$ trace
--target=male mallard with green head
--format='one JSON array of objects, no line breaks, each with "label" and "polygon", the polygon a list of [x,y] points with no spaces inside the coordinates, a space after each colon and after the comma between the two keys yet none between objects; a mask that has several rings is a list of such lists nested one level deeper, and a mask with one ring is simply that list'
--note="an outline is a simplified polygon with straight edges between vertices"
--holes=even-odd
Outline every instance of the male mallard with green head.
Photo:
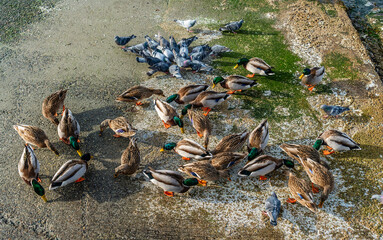
[{"label": "male mallard with green head", "polygon": [[320,134],[316,142],[317,145],[319,145],[318,150],[321,145],[325,145],[331,151],[325,150],[322,152],[326,155],[328,155],[334,153],[335,151],[339,152],[353,150],[361,150],[360,145],[350,138],[347,134],[337,130],[327,130]]},{"label": "male mallard with green head", "polygon": [[171,128],[169,127],[178,125],[182,133],[184,133],[184,127],[182,119],[181,119],[176,111],[176,109],[168,103],[160,100],[154,100],[155,108],[156,111],[158,115],[162,121],[166,129]]},{"label": "male mallard with green head", "polygon": [[250,59],[250,60],[246,58],[242,58],[238,60],[236,66],[233,68],[235,69],[239,67],[239,65],[243,65],[244,68],[252,73],[254,73],[246,76],[247,77],[251,78],[255,76],[255,74],[257,74],[267,76],[273,75],[276,74],[272,71],[272,67],[263,60],[259,58],[255,57],[253,58]]},{"label": "male mallard with green head", "polygon": [[249,89],[257,84],[255,81],[239,75],[232,75],[225,78],[224,78],[220,76],[213,79],[213,83],[212,88],[213,88],[219,83],[222,87],[226,89],[230,89],[232,91],[227,92],[227,94],[233,94],[238,91],[240,92],[243,90]]},{"label": "male mallard with green head", "polygon": [[308,90],[311,92],[317,84],[321,81],[323,77],[325,72],[325,68],[323,67],[316,67],[309,69],[310,68],[305,68],[303,71],[302,75],[299,77],[301,80],[302,84],[303,84],[309,87]]},{"label": "male mallard with green head", "polygon": [[208,85],[190,85],[183,87],[176,93],[178,94],[174,94],[168,97],[166,100],[167,103],[170,103],[174,101],[179,104],[182,104],[189,103],[195,100],[199,94],[205,91],[208,87]]},{"label": "male mallard with green head", "polygon": [[198,160],[207,159],[212,157],[212,154],[209,152],[202,146],[196,142],[192,140],[188,139],[184,139],[176,143],[173,142],[167,143],[159,150],[162,152],[165,150],[173,150],[182,157],[183,160],[189,160],[192,158]]},{"label": "male mallard with green head", "polygon": [[62,117],[59,124],[57,128],[59,137],[61,141],[73,147],[81,157],[82,153],[79,146],[79,142],[80,126],[78,122],[73,115],[71,111],[68,108],[63,111]]}]

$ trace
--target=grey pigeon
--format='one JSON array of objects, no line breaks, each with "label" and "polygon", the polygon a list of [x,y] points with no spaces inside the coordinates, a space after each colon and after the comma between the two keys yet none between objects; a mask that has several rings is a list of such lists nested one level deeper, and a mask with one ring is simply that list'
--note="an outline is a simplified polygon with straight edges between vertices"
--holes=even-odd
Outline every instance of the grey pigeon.
[{"label": "grey pigeon", "polygon": [[215,45],[211,47],[211,51],[212,50],[210,54],[210,55],[214,55],[215,56],[220,54],[218,53],[229,52],[233,51],[228,48],[224,46],[220,45]]},{"label": "grey pigeon", "polygon": [[156,41],[152,39],[147,35],[146,34],[145,38],[150,48],[154,50],[155,49],[156,49],[158,45],[159,47],[159,43]]},{"label": "grey pigeon", "polygon": [[211,48],[206,44],[204,45],[197,46],[192,49],[192,51],[190,55],[191,60],[196,60],[201,61],[209,55],[211,51]]},{"label": "grey pigeon", "polygon": [[377,199],[381,205],[382,203],[383,205],[383,193],[382,191],[381,195],[373,195],[371,199]]},{"label": "grey pigeon", "polygon": [[170,44],[169,41],[168,41],[158,33],[157,37],[159,41],[160,46],[163,48],[170,48]]},{"label": "grey pigeon", "polygon": [[151,76],[155,73],[158,72],[158,71],[167,73],[169,70],[170,64],[165,62],[161,62],[154,64],[155,65],[148,67],[153,70],[150,71],[146,73],[148,74],[146,75]]},{"label": "grey pigeon", "polygon": [[321,108],[327,115],[323,117],[325,117],[326,118],[330,116],[334,116],[337,117],[342,113],[346,111],[349,111],[350,109],[349,107],[335,106],[322,105]]},{"label": "grey pigeon", "polygon": [[200,71],[209,72],[213,70],[213,68],[207,65],[200,61],[194,60],[189,63],[191,64],[189,64],[193,71],[199,72]]},{"label": "grey pigeon", "polygon": [[184,46],[183,46],[179,48],[181,49],[180,50],[179,53],[181,57],[185,58],[189,58],[189,54],[188,47]]},{"label": "grey pigeon", "polygon": [[177,65],[173,65],[169,67],[169,71],[171,75],[172,74],[175,77],[179,79],[182,79],[182,75],[181,75],[179,66]]},{"label": "grey pigeon", "polygon": [[163,48],[162,51],[165,56],[171,61],[175,60],[174,59],[174,55],[172,51],[168,48]]},{"label": "grey pigeon", "polygon": [[181,68],[185,68],[190,66],[191,61],[188,59],[182,57],[174,50],[173,49],[174,59],[176,64]]},{"label": "grey pigeon", "polygon": [[244,21],[243,20],[239,20],[241,21],[231,22],[227,24],[226,23],[224,27],[219,28],[219,31],[230,31],[234,33],[236,33],[235,31],[239,30],[241,27]]},{"label": "grey pigeon", "polygon": [[170,46],[170,50],[173,51],[173,50],[177,52],[178,54],[179,52],[179,48],[177,43],[173,37],[174,36],[170,36],[169,39]]},{"label": "grey pigeon", "polygon": [[151,66],[152,66],[160,62],[163,62],[159,59],[154,57],[150,57],[151,56],[147,57],[136,57],[137,62],[142,63],[147,63]]},{"label": "grey pigeon", "polygon": [[132,53],[139,54],[139,52],[144,50],[148,48],[148,43],[146,42],[132,46],[123,48],[123,49],[126,53],[126,51],[131,51]]},{"label": "grey pigeon", "polygon": [[265,203],[265,211],[263,211],[263,214],[267,215],[270,219],[270,221],[271,225],[276,226],[277,224],[277,219],[279,215],[281,206],[281,203],[277,196],[275,192],[272,192],[271,196],[268,198],[267,199]]},{"label": "grey pigeon", "polygon": [[116,44],[119,45],[123,45],[121,46],[125,45],[131,40],[137,37],[134,35],[132,35],[128,37],[123,37],[115,36],[115,38],[114,39]]},{"label": "grey pigeon", "polygon": [[155,50],[152,52],[152,56],[161,60],[162,61],[166,62],[170,62],[165,55],[161,52],[159,51],[161,50]]},{"label": "grey pigeon", "polygon": [[187,31],[192,32],[190,29],[192,27],[196,24],[196,20],[179,20],[175,19],[174,22],[178,23],[178,24],[187,29]]},{"label": "grey pigeon", "polygon": [[196,36],[192,36],[194,37],[187,38],[183,38],[178,44],[179,48],[180,47],[184,46],[189,47],[193,41],[197,40],[199,38]]}]

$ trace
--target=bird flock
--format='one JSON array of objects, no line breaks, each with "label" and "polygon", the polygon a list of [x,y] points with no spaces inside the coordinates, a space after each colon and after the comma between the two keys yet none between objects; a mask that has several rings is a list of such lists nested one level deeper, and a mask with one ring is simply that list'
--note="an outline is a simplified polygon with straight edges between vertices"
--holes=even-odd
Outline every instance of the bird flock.
[{"label": "bird flock", "polygon": [[[281,159],[268,155],[265,150],[270,136],[268,120],[264,119],[256,128],[223,137],[214,148],[209,148],[209,139],[213,126],[208,116],[212,108],[227,100],[238,91],[245,91],[257,85],[256,81],[250,79],[257,74],[267,76],[276,74],[271,66],[262,59],[255,57],[250,59],[242,58],[237,61],[234,70],[241,65],[251,73],[245,77],[240,75],[218,76],[212,80],[212,89],[218,84],[229,92],[217,92],[209,89],[209,85],[190,85],[180,88],[178,92],[169,96],[165,100],[154,99],[154,107],[165,128],[177,126],[183,134],[186,114],[202,143],[185,138],[177,142],[164,142],[160,152],[172,150],[182,157],[182,161],[191,161],[174,170],[146,168],[143,173],[152,183],[163,189],[166,196],[174,196],[174,193],[186,193],[193,185],[205,186],[210,182],[221,180],[230,180],[231,167],[246,161],[237,174],[241,177],[255,177],[265,181],[271,173],[282,167],[288,169],[288,187],[293,198],[288,198],[286,202],[293,203],[297,202],[314,212],[321,208],[333,190],[335,182],[329,164],[320,157],[319,148],[325,146],[324,155],[351,150],[361,150],[360,146],[345,133],[335,130],[327,130],[320,134],[312,146],[285,143],[279,146],[290,158]],[[158,33],[155,40],[145,35],[145,42],[131,46],[126,46],[135,36],[122,37],[116,36],[114,40],[124,51],[135,53],[137,62],[149,64],[149,70],[146,75],[151,76],[157,72],[169,73],[178,79],[183,79],[180,69],[190,69],[194,72],[211,72],[212,68],[202,61],[230,50],[226,47],[218,45],[211,47],[206,44],[190,47],[197,37],[183,38],[178,44],[172,36],[167,40]],[[71,112],[64,104],[67,90],[62,89],[48,96],[42,103],[42,114],[56,126],[60,140],[78,152],[80,160],[70,160],[63,164],[52,178],[49,190],[53,190],[75,182],[81,182],[88,168],[88,161],[93,158],[90,153],[83,154],[80,148],[80,125]],[[47,201],[40,177],[40,164],[31,145],[40,148],[47,148],[59,155],[58,151],[49,140],[44,131],[38,127],[22,124],[12,126],[26,143],[18,165],[19,175],[43,200]],[[121,175],[131,175],[137,172],[142,161],[136,136],[137,129],[123,116],[112,119],[106,119],[100,125],[100,137],[108,126],[115,132],[114,137],[130,138],[129,144],[121,156],[121,165],[116,168],[114,177]],[[142,86],[134,86],[117,96],[116,102],[131,102],[138,106],[143,105],[142,100],[155,96],[166,97],[161,89],[149,88]],[[322,79],[325,71],[324,67],[304,68],[300,78],[311,92]],[[270,219],[271,225],[276,226],[281,204],[276,193],[272,192],[271,196],[265,200],[265,213]],[[324,117],[335,117],[351,108],[347,107],[322,105],[321,109],[328,115]],[[226,24],[218,30],[236,33],[241,27],[244,21],[240,20]],[[300,164],[310,179],[311,183],[302,178],[296,177],[294,160]],[[173,20],[189,31],[196,24],[196,20]],[[313,194],[322,190],[319,204],[316,204]],[[173,102],[184,106],[179,115]],[[383,197],[379,195],[372,196],[383,203]],[[57,119],[59,113],[61,113],[61,120]],[[245,145],[247,153],[242,151]],[[189,175],[186,179],[182,173]]]}]

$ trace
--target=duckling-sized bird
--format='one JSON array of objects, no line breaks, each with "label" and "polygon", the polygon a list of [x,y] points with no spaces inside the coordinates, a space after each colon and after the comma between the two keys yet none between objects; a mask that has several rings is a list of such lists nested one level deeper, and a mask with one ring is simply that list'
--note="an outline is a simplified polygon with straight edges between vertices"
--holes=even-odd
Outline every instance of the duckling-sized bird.
[{"label": "duckling-sized bird", "polygon": [[133,86],[118,96],[117,95],[116,101],[119,102],[136,102],[134,103],[138,106],[144,104],[140,101],[147,98],[150,98],[153,94],[165,97],[162,90],[161,89],[157,89],[149,88],[142,86]]},{"label": "duckling-sized bird", "polygon": [[181,156],[183,160],[189,160],[192,158],[198,160],[211,158],[212,154],[209,152],[202,146],[196,142],[192,140],[188,139],[184,139],[176,143],[172,142],[168,143],[166,143],[160,151],[162,152],[165,150],[170,150],[174,149],[175,152]]},{"label": "duckling-sized bird", "polygon": [[196,24],[196,20],[179,20],[175,19],[174,22],[178,23],[181,26],[187,29],[188,32],[193,32],[193,31],[189,29],[194,26]]},{"label": "duckling-sized bird", "polygon": [[229,174],[227,170],[218,170],[212,166],[210,160],[202,160],[204,161],[200,161],[189,163],[179,167],[178,170],[191,176],[194,177],[198,178],[199,180],[210,181],[216,181],[222,178],[225,178],[230,180]]},{"label": "duckling-sized bird", "polygon": [[333,116],[337,118],[338,118],[339,115],[346,111],[349,111],[350,109],[349,107],[335,106],[321,105],[321,109],[327,114],[323,117],[325,118],[329,118],[327,117]]},{"label": "duckling-sized bird", "polygon": [[212,152],[211,152],[213,155],[218,153],[225,152],[235,152],[240,151],[244,144],[247,140],[249,134],[245,129],[245,131],[239,134],[234,134],[223,137]]},{"label": "duckling-sized bird", "polygon": [[20,176],[24,181],[27,184],[33,187],[34,191],[45,201],[43,202],[47,202],[47,200],[45,196],[45,191],[44,189],[39,182],[41,182],[41,179],[37,176],[39,176],[40,166],[39,162],[36,157],[32,148],[26,143],[21,157],[18,164],[18,171]]},{"label": "duckling-sized bird", "polygon": [[326,155],[333,154],[336,150],[338,152],[352,150],[361,150],[361,149],[358,143],[357,143],[346,134],[337,130],[327,130],[320,134],[316,142],[316,144],[325,145],[331,151],[325,150],[322,152]]},{"label": "duckling-sized bird", "polygon": [[57,112],[61,112],[61,108],[64,112],[65,108],[64,101],[66,97],[67,90],[62,89],[52,94],[45,99],[44,100],[42,106],[42,112],[43,116],[49,120],[56,125],[58,125],[59,121],[56,117],[58,116]]},{"label": "duckling-sized bird", "polygon": [[80,182],[86,180],[83,177],[86,172],[88,168],[88,161],[93,158],[89,153],[85,153],[87,154],[82,155],[80,160],[70,160],[63,164],[53,177],[51,181],[51,183],[49,187],[49,190],[53,190],[67,185],[74,182]]},{"label": "duckling-sized bird", "polygon": [[225,23],[223,27],[219,28],[219,31],[229,31],[235,34],[237,33],[235,31],[239,30],[241,27],[244,21],[242,18],[241,20],[232,22],[226,24]]},{"label": "duckling-sized bird", "polygon": [[239,75],[232,75],[225,78],[224,78],[220,76],[213,79],[213,84],[212,88],[213,88],[219,83],[223,88],[233,90],[226,93],[230,94],[233,94],[238,91],[240,92],[243,90],[249,89],[257,84],[255,81]]},{"label": "duckling-sized bird", "polygon": [[317,211],[317,207],[313,200],[313,197],[309,184],[303,179],[298,178],[296,175],[291,172],[289,172],[289,178],[288,185],[290,192],[293,196],[295,198],[290,198],[286,201],[289,203],[294,203],[297,201],[302,205],[306,207],[310,210],[315,213]]},{"label": "duckling-sized bird", "polygon": [[175,108],[166,102],[159,100],[154,100],[155,109],[158,115],[162,121],[166,129],[171,128],[169,127],[178,125],[180,127],[181,133],[184,133],[184,127],[182,119],[179,116]]},{"label": "duckling-sized bird", "polygon": [[116,44],[122,46],[126,45],[129,41],[137,37],[134,35],[133,35],[126,37],[121,37],[117,36],[116,35],[114,39]]},{"label": "duckling-sized bird", "polygon": [[212,166],[218,170],[225,170],[229,169],[237,164],[241,161],[246,158],[246,154],[241,153],[237,152],[222,152],[213,156],[213,157],[211,160],[211,162]]},{"label": "duckling-sized bird", "polygon": [[244,68],[252,73],[254,74],[248,74],[246,77],[252,78],[253,77],[257,74],[267,76],[273,75],[276,74],[272,71],[272,67],[263,60],[259,58],[255,57],[253,58],[250,59],[250,60],[246,58],[242,58],[238,60],[236,66],[233,68],[235,69],[239,67],[239,65],[243,65]]},{"label": "duckling-sized bird", "polygon": [[166,99],[166,102],[170,103],[174,101],[179,104],[182,104],[189,103],[195,100],[199,94],[206,90],[209,86],[207,85],[189,85],[184,87],[183,87],[178,90],[177,94],[173,94]]},{"label": "duckling-sized bird", "polygon": [[259,176],[259,180],[265,180],[268,178],[265,175],[272,172],[277,169],[283,166],[284,165],[288,167],[289,168],[294,168],[294,162],[290,160],[286,159],[281,159],[266,155],[262,155],[258,157],[257,158],[250,161],[238,172],[238,175],[242,177],[255,177]]},{"label": "duckling-sized bird", "polygon": [[226,93],[222,93],[213,91],[205,91],[201,93],[200,93],[195,100],[191,102],[182,109],[182,113],[181,118],[187,113],[188,109],[202,107],[202,110],[206,111],[204,114],[206,117],[213,107],[221,103],[227,99],[230,95]]},{"label": "duckling-sized bird", "polygon": [[185,179],[179,172],[168,170],[155,170],[149,167],[149,169],[143,171],[144,175],[154,184],[158,186],[164,190],[164,194],[168,196],[173,197],[175,193],[184,193],[189,190],[191,186],[206,186],[206,181],[199,180],[195,178],[189,178]]},{"label": "duckling-sized bird", "polygon": [[256,156],[260,154],[267,145],[269,138],[269,127],[267,119],[264,119],[250,134],[248,140],[247,149],[249,153],[248,160],[253,160]]},{"label": "duckling-sized bird", "polygon": [[52,151],[53,151],[58,157],[59,153],[49,140],[44,131],[41,129],[37,127],[28,125],[24,125],[18,124],[20,125],[13,125],[13,128],[17,131],[20,136],[26,143],[36,146],[40,148],[47,148]]},{"label": "duckling-sized bird", "polygon": [[137,131],[138,130],[132,127],[132,126],[125,117],[121,116],[114,119],[113,120],[109,119],[104,120],[100,125],[100,131],[99,135],[101,136],[103,131],[108,127],[110,127],[115,133],[113,136],[117,138],[120,137],[130,137],[135,135]]},{"label": "duckling-sized bird", "polygon": [[325,72],[325,68],[323,67],[316,67],[309,69],[310,68],[305,68],[303,71],[302,75],[299,77],[301,80],[302,84],[303,84],[309,87],[308,90],[311,92],[317,84],[321,81],[323,77]]},{"label": "duckling-sized bird", "polygon": [[314,161],[309,158],[304,161],[300,161],[303,163],[304,168],[310,179],[312,183],[313,183],[319,186],[323,189],[323,191],[320,198],[320,202],[318,206],[320,208],[322,208],[324,201],[326,201],[329,195],[332,191],[334,188],[334,178],[330,170],[325,167],[319,163]]},{"label": "duckling-sized bird", "polygon": [[265,204],[265,211],[262,211],[262,213],[270,218],[270,224],[273,226],[277,226],[277,219],[279,215],[281,207],[281,203],[277,196],[275,192],[273,191],[270,197],[266,199]]},{"label": "duckling-sized bird", "polygon": [[141,158],[139,149],[137,145],[137,140],[134,138],[130,138],[130,141],[128,146],[123,153],[121,157],[121,164],[119,167],[115,168],[115,172],[114,177],[116,177],[121,174],[127,175],[131,175],[135,173],[139,167]]},{"label": "duckling-sized bird", "polygon": [[61,141],[62,141],[66,144],[70,144],[69,137],[72,136],[76,139],[78,140],[79,138],[80,130],[80,126],[78,122],[73,115],[71,111],[68,108],[63,111],[62,117],[57,128],[59,137]]},{"label": "duckling-sized bird", "polygon": [[209,135],[210,136],[212,131],[212,127],[209,118],[201,113],[193,110],[188,110],[188,115],[193,127],[197,132],[197,134],[201,139],[203,136],[205,150],[206,149],[208,148],[209,139]]},{"label": "duckling-sized bird", "polygon": [[316,151],[320,148],[321,142],[322,141],[317,141],[314,145],[313,147],[305,145],[291,144],[284,144],[280,145],[280,148],[289,156],[297,161],[303,166],[302,162],[300,161],[310,158],[310,159],[319,163],[325,167],[329,169],[330,168],[327,162],[321,159],[318,151]]}]

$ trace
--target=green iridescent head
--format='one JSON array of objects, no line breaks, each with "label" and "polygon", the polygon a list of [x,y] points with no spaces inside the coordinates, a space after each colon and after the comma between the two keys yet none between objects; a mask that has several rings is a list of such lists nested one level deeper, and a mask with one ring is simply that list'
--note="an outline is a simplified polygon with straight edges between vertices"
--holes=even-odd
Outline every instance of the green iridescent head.
[{"label": "green iridescent head", "polygon": [[167,104],[168,103],[170,103],[174,101],[179,98],[179,94],[174,94],[170,96],[166,99]]},{"label": "green iridescent head", "polygon": [[171,143],[166,143],[163,148],[165,150],[171,150],[175,148],[177,144],[173,142],[169,142]]},{"label": "green iridescent head", "polygon": [[289,168],[294,168],[294,162],[290,160],[286,159],[283,159],[283,161],[284,165],[288,167]]},{"label": "green iridescent head", "polygon": [[249,61],[250,60],[246,58],[242,58],[237,61],[237,65],[246,65]]},{"label": "green iridescent head", "polygon": [[225,80],[223,77],[219,76],[220,77],[215,77],[213,80],[213,84],[215,85]]},{"label": "green iridescent head", "polygon": [[322,144],[323,144],[323,140],[321,139],[317,139],[313,146],[314,149],[319,150]]},{"label": "green iridescent head", "polygon": [[254,147],[255,148],[252,148],[248,155],[248,161],[250,161],[254,159],[258,154],[258,149]]},{"label": "green iridescent head", "polygon": [[173,119],[176,124],[180,127],[181,131],[181,133],[184,133],[184,127],[183,129],[184,125],[183,122],[179,117],[175,116]]},{"label": "green iridescent head", "polygon": [[35,192],[46,202],[47,202],[47,200],[45,196],[45,191],[43,187],[36,181],[38,180],[33,179],[31,183],[32,186]]},{"label": "green iridescent head", "polygon": [[188,178],[184,180],[183,183],[185,186],[193,186],[198,185],[199,181],[195,178]]},{"label": "green iridescent head", "polygon": [[72,136],[70,138],[69,136],[69,141],[71,146],[76,150],[79,150],[80,148],[80,147],[76,138]]},{"label": "green iridescent head", "polygon": [[312,71],[308,68],[305,68],[303,71],[304,76],[305,75],[309,75],[311,72]]},{"label": "green iridescent head", "polygon": [[192,105],[191,104],[187,104],[182,110],[181,115],[183,116],[181,117],[182,119],[184,115],[185,116],[187,113],[188,109],[191,109]]}]

